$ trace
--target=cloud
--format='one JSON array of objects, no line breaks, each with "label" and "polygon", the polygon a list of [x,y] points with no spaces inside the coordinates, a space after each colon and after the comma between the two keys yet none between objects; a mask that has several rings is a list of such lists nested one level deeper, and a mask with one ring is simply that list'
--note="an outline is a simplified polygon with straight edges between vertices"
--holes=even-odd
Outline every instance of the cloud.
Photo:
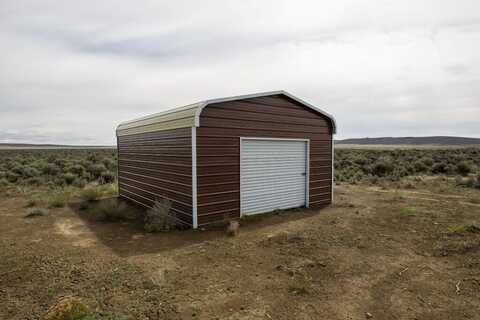
[{"label": "cloud", "polygon": [[340,128],[338,138],[387,135],[446,134],[480,136],[480,128],[474,119],[480,119],[479,93],[480,59],[477,53],[480,45],[480,6],[477,1],[464,1],[460,4],[449,1],[423,1],[414,5],[390,1],[369,1],[360,5],[358,1],[313,2],[300,6],[294,1],[203,1],[199,3],[187,1],[164,2],[148,1],[140,3],[111,1],[68,3],[60,1],[3,1],[0,5],[0,118],[1,125],[0,141],[105,144],[114,144],[114,127],[123,120],[210,98],[273,90],[286,89],[335,115]]}]

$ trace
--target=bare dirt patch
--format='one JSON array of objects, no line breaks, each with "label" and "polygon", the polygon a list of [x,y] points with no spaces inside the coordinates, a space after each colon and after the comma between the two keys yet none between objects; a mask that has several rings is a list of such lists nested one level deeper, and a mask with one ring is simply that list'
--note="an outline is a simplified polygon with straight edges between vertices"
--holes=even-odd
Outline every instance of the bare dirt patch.
[{"label": "bare dirt patch", "polygon": [[3,198],[0,213],[0,295],[0,319],[38,319],[61,296],[75,296],[85,301],[100,319],[365,319],[369,314],[374,319],[480,319],[480,235],[472,225],[480,224],[480,208],[461,205],[459,197],[438,197],[430,190],[419,190],[417,195],[386,190],[380,194],[361,186],[343,185],[336,190],[336,206],[320,210],[294,210],[241,221],[240,231],[236,237],[228,237],[223,230],[183,231],[155,234],[145,233],[136,222],[101,222],[88,219],[79,211],[71,208],[52,209],[48,215],[24,220],[24,200],[20,198]]}]

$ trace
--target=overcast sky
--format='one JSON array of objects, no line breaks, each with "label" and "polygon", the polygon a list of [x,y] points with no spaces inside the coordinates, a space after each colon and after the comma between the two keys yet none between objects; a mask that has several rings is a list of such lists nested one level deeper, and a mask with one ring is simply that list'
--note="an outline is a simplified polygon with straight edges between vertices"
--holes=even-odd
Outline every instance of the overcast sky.
[{"label": "overcast sky", "polygon": [[453,135],[480,137],[480,4],[479,0],[423,1],[260,1],[45,1],[0,0],[0,142],[66,143],[71,144],[113,144],[115,126],[122,121],[205,99],[283,89],[333,114],[338,122],[338,138],[388,136]]}]

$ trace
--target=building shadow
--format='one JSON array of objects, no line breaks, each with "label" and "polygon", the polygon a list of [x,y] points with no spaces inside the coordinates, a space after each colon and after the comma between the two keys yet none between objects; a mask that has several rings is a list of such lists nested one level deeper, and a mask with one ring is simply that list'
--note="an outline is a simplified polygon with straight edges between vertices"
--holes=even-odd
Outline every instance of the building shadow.
[{"label": "building shadow", "polygon": [[[226,228],[226,223],[200,228],[196,230],[188,229],[154,233],[149,233],[144,230],[144,222],[145,209],[132,203],[116,198],[112,198],[86,203],[73,203],[69,205],[71,210],[78,216],[102,244],[109,248],[116,254],[122,257],[127,257],[145,254],[161,253],[163,252],[216,240],[227,239]],[[292,221],[309,217],[318,213],[318,209],[292,209],[277,211],[266,214],[251,216],[241,220],[241,233],[245,233]],[[126,215],[119,219],[103,216],[105,209],[113,205],[118,205],[119,201]]]}]

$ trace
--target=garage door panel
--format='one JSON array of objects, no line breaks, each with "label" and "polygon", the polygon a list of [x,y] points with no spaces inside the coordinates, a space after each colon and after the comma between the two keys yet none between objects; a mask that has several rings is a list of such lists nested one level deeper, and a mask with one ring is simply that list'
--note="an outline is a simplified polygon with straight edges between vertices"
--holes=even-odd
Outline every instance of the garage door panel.
[{"label": "garage door panel", "polygon": [[307,142],[302,140],[244,139],[241,142],[241,208],[242,214],[252,214],[272,211],[276,209],[283,209],[306,206],[306,197],[307,147]]}]

